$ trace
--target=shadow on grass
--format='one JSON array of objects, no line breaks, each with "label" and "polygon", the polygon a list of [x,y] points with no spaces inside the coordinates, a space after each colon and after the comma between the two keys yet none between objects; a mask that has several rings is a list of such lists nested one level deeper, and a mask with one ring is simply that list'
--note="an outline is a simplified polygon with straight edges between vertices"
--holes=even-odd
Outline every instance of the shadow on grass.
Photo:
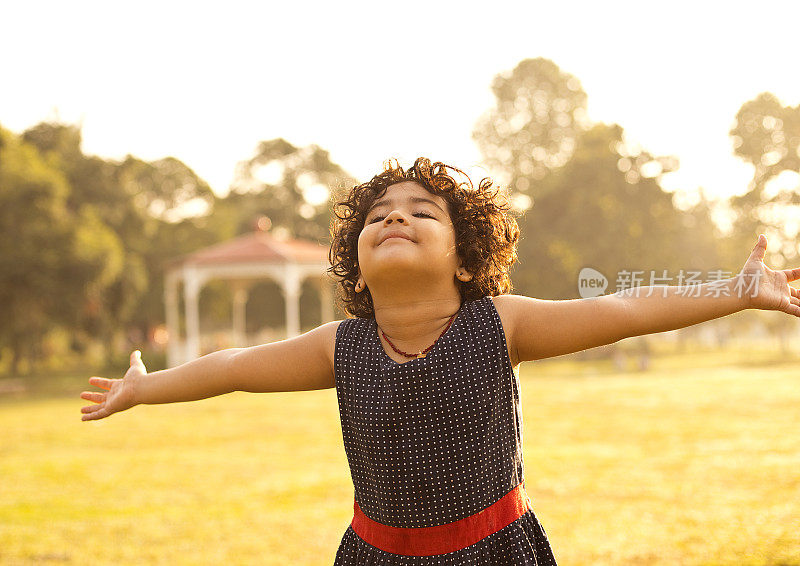
[{"label": "shadow on grass", "polygon": [[781,357],[757,359],[750,359],[739,362],[735,364],[740,367],[761,367],[768,366],[768,367],[800,364],[800,356],[794,355],[788,355],[785,357]]}]

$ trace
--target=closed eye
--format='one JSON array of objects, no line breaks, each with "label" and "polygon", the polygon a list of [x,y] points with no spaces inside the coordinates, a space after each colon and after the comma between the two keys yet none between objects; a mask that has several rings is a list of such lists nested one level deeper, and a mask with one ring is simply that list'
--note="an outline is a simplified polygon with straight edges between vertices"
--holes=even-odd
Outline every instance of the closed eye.
[{"label": "closed eye", "polygon": [[[413,214],[413,216],[417,217],[433,219],[437,219],[434,215],[424,212],[418,212]],[[372,218],[368,223],[370,224],[382,221],[386,217],[378,215]]]}]

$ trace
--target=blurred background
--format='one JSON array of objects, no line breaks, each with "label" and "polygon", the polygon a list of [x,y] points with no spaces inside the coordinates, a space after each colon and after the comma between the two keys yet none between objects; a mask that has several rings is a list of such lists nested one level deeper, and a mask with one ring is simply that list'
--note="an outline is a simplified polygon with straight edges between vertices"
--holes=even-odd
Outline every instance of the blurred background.
[{"label": "blurred background", "polygon": [[[589,265],[611,278],[623,269],[676,277],[681,270],[737,272],[761,231],[770,238],[768,264],[777,269],[797,264],[800,220],[800,81],[793,72],[794,52],[786,28],[792,4],[767,4],[757,11],[671,4],[639,11],[624,3],[611,10],[586,3],[521,7],[502,3],[490,10],[430,8],[411,4],[400,12],[365,6],[231,4],[222,9],[191,5],[142,3],[128,9],[96,3],[32,3],[4,9],[6,69],[0,104],[2,231],[0,370],[16,376],[69,361],[110,361],[136,347],[162,351],[167,341],[164,282],[171,261],[253,230],[259,217],[268,217],[273,234],[327,244],[331,197],[379,172],[385,159],[397,158],[406,166],[422,155],[461,167],[476,180],[488,175],[513,191],[523,235],[514,280],[517,293],[549,299],[577,297],[577,272]],[[201,287],[198,312],[203,351],[231,344],[233,292],[230,284],[215,277]],[[276,282],[267,278],[250,291],[246,307],[247,334],[285,325],[284,295]],[[787,317],[745,313],[720,323],[719,339],[742,332],[788,344],[798,324]],[[306,284],[299,308],[303,330],[320,324],[319,296]]]},{"label": "blurred background", "polygon": [[[795,30],[800,8],[791,1],[720,5],[692,2],[428,4],[323,3],[31,2],[0,6],[2,64],[0,104],[0,413],[6,413],[0,470],[19,479],[16,488],[0,487],[0,563],[82,562],[69,537],[87,536],[89,548],[104,548],[95,527],[117,525],[109,563],[330,563],[353,499],[331,391],[257,401],[231,396],[267,432],[307,408],[306,434],[292,428],[268,438],[285,445],[240,446],[239,456],[223,455],[240,432],[217,399],[186,408],[140,409],[139,414],[71,428],[71,439],[52,435],[55,423],[79,421],[77,395],[89,375],[122,375],[132,348],[142,349],[149,370],[164,368],[172,344],[173,361],[218,349],[272,341],[344,315],[332,306],[332,286],[324,274],[332,202],[352,185],[370,179],[390,157],[408,167],[418,155],[456,165],[477,181],[488,175],[511,192],[522,234],[513,292],[546,299],[577,298],[580,269],[591,266],[609,278],[612,293],[619,272],[637,270],[677,279],[679,272],[737,274],[762,232],[770,239],[766,264],[775,269],[800,266],[800,88]],[[547,429],[568,405],[598,421],[557,425],[525,451],[563,464],[540,470],[540,494],[555,501],[542,520],[565,563],[800,564],[797,541],[800,450],[797,429],[798,320],[780,313],[746,311],[686,329],[631,340],[523,368],[522,377]],[[300,545],[293,553],[280,544],[241,538],[189,551],[207,489],[231,489],[226,478],[194,480],[164,516],[164,507],[138,506],[110,480],[90,476],[76,438],[109,443],[91,455],[133,451],[151,463],[195,469],[199,461],[131,444],[91,440],[93,432],[136,424],[145,436],[152,419],[175,424],[175,446],[197,446],[205,471],[230,459],[277,510],[267,517],[253,507],[254,493],[223,492],[247,509],[206,523],[205,541],[252,520],[279,532],[281,516],[303,517],[305,500],[294,501],[296,482],[334,478],[311,491],[334,499],[314,512],[321,547]],[[671,459],[623,494],[601,496],[593,454],[609,464],[609,479],[639,465],[641,453],[678,442],[669,429],[685,441]],[[52,502],[97,480],[126,505],[104,514]],[[708,516],[685,515],[712,481],[696,467],[699,453],[727,467]],[[644,429],[642,407],[662,416],[636,448],[615,443],[596,453],[580,444],[588,430],[618,440]],[[252,450],[272,453],[285,489],[259,484]],[[652,519],[654,535],[667,507],[675,513],[668,539],[654,541],[636,530]],[[625,529],[600,533],[594,518],[621,511]],[[752,410],[750,425],[724,433],[734,412]],[[641,502],[641,515],[606,507],[616,498]],[[599,498],[590,511],[574,494],[578,483]],[[671,491],[655,503],[641,494],[656,483]],[[141,490],[152,490],[153,468],[142,465]],[[320,438],[334,443],[329,460],[320,457]],[[164,532],[184,541],[167,553]],[[609,432],[609,414],[627,417]],[[298,442],[308,446],[308,461],[296,454]],[[238,264],[272,265],[256,273]],[[37,426],[18,424],[37,414]],[[591,404],[607,394],[609,406]],[[701,420],[717,410],[719,421]],[[214,435],[230,426],[230,438]]]}]

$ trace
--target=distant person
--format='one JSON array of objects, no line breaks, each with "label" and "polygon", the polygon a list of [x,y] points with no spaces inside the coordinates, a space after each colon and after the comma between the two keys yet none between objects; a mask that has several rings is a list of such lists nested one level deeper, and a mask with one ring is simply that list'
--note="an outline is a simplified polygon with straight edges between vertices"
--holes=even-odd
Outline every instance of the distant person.
[{"label": "distant person", "polygon": [[[123,379],[90,378],[89,382],[109,392],[84,392],[81,397],[98,404],[82,408],[84,420],[100,419],[137,405],[197,400],[235,391],[266,392],[336,388],[344,443],[355,490],[354,515],[335,556],[335,565],[553,565],[556,559],[524,489],[519,364],[608,344],[630,337],[681,328],[749,308],[777,310],[800,316],[798,291],[786,284],[800,277],[800,269],[772,270],[763,264],[767,241],[762,234],[738,276],[713,285],[730,291],[687,296],[679,287],[658,287],[658,292],[625,292],[585,299],[550,301],[511,295],[509,270],[515,260],[519,230],[504,198],[486,178],[476,188],[460,170],[420,157],[408,171],[393,163],[369,181],[354,187],[344,201],[337,203],[330,257],[343,307],[350,319],[328,323],[293,339],[252,347],[220,350],[172,369],[147,373],[138,351],[131,354],[131,364]],[[758,280],[757,290],[746,284]]]}]

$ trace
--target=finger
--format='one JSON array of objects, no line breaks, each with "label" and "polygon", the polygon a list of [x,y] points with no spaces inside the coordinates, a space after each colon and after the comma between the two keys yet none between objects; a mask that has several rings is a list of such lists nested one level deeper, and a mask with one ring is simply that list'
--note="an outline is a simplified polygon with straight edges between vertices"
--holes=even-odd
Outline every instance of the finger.
[{"label": "finger", "polygon": [[100,410],[104,408],[104,405],[100,404],[101,405],[95,405],[85,406],[81,408],[81,412],[85,414],[93,413]]},{"label": "finger", "polygon": [[131,366],[139,364],[143,365],[143,363],[141,359],[141,352],[138,350],[134,350],[131,354],[130,358],[130,362]]},{"label": "finger", "polygon": [[82,421],[85,421],[101,419],[111,414],[106,410],[98,410],[94,412],[89,414],[87,414],[82,416]]},{"label": "finger", "polygon": [[755,255],[758,259],[763,260],[767,246],[767,239],[764,234],[760,234],[757,242],[751,253],[751,256]]},{"label": "finger", "polygon": [[786,277],[788,281],[794,281],[800,278],[800,268],[795,268],[791,269],[786,269],[781,271]]},{"label": "finger", "polygon": [[147,370],[141,358],[141,353],[139,350],[135,350],[131,355],[130,359],[131,361],[131,367],[136,369],[144,373],[147,373]]},{"label": "finger", "polygon": [[81,394],[81,399],[92,401],[96,403],[100,403],[105,402],[107,398],[107,394],[105,393],[86,391]]},{"label": "finger", "polygon": [[115,380],[110,379],[101,377],[95,377],[97,376],[89,378],[89,384],[99,387],[103,389],[109,390]]},{"label": "finger", "polygon": [[106,394],[95,392],[81,392],[80,398],[98,403],[105,402]]}]

